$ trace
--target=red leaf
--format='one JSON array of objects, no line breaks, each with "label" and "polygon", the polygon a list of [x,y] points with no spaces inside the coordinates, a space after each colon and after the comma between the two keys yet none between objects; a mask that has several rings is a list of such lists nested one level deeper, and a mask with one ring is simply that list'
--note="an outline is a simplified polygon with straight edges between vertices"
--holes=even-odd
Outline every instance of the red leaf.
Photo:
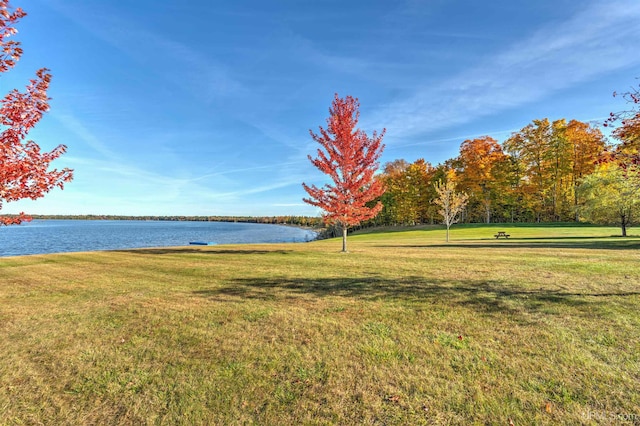
[{"label": "red leaf", "polygon": [[[49,152],[43,152],[35,142],[26,140],[28,133],[42,117],[43,113],[49,110],[47,91],[51,80],[49,69],[43,68],[36,72],[36,78],[31,80],[25,91],[11,90],[0,102],[0,124],[6,127],[0,133],[0,198],[0,210],[3,203],[26,198],[35,199],[40,198],[56,186],[61,187],[72,178],[72,170],[68,169],[48,171],[50,163],[66,151],[66,147],[61,145]],[[19,42],[4,40],[16,32],[12,25],[26,15],[19,7],[11,12],[8,0],[0,0],[0,64],[0,72],[4,72],[13,67],[22,54]],[[0,225],[18,224],[30,218],[22,213],[18,215],[4,218],[0,216]]]},{"label": "red leaf", "polygon": [[308,157],[311,163],[331,179],[332,184],[327,184],[321,188],[303,183],[303,187],[310,197],[302,200],[323,210],[325,223],[339,225],[343,230],[376,216],[382,208],[380,201],[372,207],[366,206],[384,193],[384,186],[380,180],[375,179],[374,175],[379,166],[378,161],[384,148],[382,141],[385,130],[378,134],[374,131],[371,137],[356,127],[359,119],[359,101],[351,96],[342,99],[336,94],[329,112],[326,129],[319,127],[319,135],[310,131],[311,137],[323,147],[317,151],[317,158]]}]

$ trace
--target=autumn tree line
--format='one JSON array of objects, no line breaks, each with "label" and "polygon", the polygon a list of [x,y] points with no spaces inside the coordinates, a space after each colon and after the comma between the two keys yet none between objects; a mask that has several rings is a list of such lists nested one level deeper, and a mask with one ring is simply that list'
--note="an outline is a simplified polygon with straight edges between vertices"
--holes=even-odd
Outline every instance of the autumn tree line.
[{"label": "autumn tree line", "polygon": [[442,222],[442,217],[438,213],[436,183],[451,181],[458,191],[468,195],[468,202],[459,219],[464,222],[555,222],[578,221],[580,217],[580,207],[586,201],[579,188],[586,177],[594,173],[599,166],[605,163],[614,163],[622,165],[638,164],[638,152],[639,138],[624,125],[613,133],[622,140],[619,145],[610,145],[601,131],[590,124],[576,120],[561,119],[553,121],[546,119],[534,120],[501,143],[488,136],[467,140],[461,144],[458,156],[435,166],[421,158],[411,163],[401,159],[386,163],[378,177],[385,185],[386,191],[379,199],[384,207],[378,215],[364,226],[432,224]]},{"label": "autumn tree line", "polygon": [[421,223],[445,223],[448,242],[450,225],[459,222],[564,222],[585,219],[596,224],[618,224],[622,235],[627,237],[626,228],[640,217],[640,87],[622,95],[632,106],[629,110],[613,113],[603,125],[616,127],[611,134],[621,143],[612,146],[598,128],[577,120],[536,120],[514,133],[501,144],[489,136],[466,140],[461,144],[458,156],[434,167],[422,158],[410,163],[401,159],[384,164],[382,173],[375,175],[384,146],[381,142],[386,129],[369,137],[357,127],[359,116],[358,98],[334,96],[325,127],[319,126],[319,135],[310,130],[311,137],[320,145],[316,157],[308,156],[311,163],[328,177],[330,182],[321,187],[302,185],[310,197],[302,200],[323,210],[323,219],[331,236],[342,234],[343,252],[347,252],[346,241],[348,228],[387,225],[415,225]]}]

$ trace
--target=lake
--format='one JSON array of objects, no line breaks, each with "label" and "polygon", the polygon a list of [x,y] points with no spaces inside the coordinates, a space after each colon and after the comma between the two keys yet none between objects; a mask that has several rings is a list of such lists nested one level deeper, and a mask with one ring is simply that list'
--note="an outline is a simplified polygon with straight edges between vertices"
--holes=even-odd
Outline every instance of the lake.
[{"label": "lake", "polygon": [[219,244],[301,242],[313,240],[317,234],[313,231],[292,226],[246,223],[167,221],[108,220],[34,220],[18,226],[0,227],[0,257],[37,254],[158,247],[185,246],[193,241],[208,242]]}]

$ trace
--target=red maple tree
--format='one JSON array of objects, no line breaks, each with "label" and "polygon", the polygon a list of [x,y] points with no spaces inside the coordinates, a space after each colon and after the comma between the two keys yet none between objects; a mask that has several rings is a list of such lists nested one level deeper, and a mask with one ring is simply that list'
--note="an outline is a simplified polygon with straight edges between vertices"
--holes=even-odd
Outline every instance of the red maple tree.
[{"label": "red maple tree", "polygon": [[[66,168],[62,170],[48,170],[50,163],[66,151],[66,146],[60,145],[49,152],[42,152],[38,144],[26,138],[28,133],[49,109],[47,91],[52,77],[48,69],[42,68],[36,72],[36,78],[32,79],[25,92],[21,92],[15,89],[8,93],[0,102],[0,165],[0,210],[4,203],[26,198],[36,199],[43,196],[54,187],[63,187],[64,183],[72,180],[72,170]],[[5,72],[14,67],[22,54],[22,50],[19,42],[5,40],[17,32],[13,25],[26,14],[21,8],[11,9],[8,0],[0,0],[0,72]],[[18,224],[31,218],[22,213],[16,216],[6,217],[0,216],[0,225]]]},{"label": "red maple tree", "polygon": [[327,120],[327,129],[319,127],[319,135],[310,130],[311,137],[325,149],[317,149],[317,158],[308,157],[312,164],[331,178],[333,184],[327,184],[320,188],[313,185],[302,184],[310,198],[304,198],[303,201],[324,210],[323,218],[326,224],[336,225],[342,229],[343,241],[343,252],[347,252],[346,241],[348,228],[377,215],[383,207],[379,201],[373,208],[366,206],[384,193],[384,185],[374,175],[379,166],[378,160],[384,148],[382,141],[385,129],[379,134],[374,131],[371,138],[362,130],[356,128],[359,118],[359,99],[348,96],[343,99],[336,94],[329,111],[330,116]]}]

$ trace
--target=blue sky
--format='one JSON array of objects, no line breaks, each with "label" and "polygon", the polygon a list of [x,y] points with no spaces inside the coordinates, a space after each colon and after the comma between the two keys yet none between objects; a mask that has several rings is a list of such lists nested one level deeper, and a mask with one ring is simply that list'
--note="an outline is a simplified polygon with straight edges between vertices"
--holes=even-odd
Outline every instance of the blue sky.
[{"label": "blue sky", "polygon": [[318,215],[318,209],[304,204],[301,183],[322,185],[326,179],[305,158],[317,149],[308,132],[325,123],[333,94],[358,96],[361,104],[360,127],[369,132],[386,128],[384,162],[402,158],[410,162],[422,157],[434,165],[457,155],[460,144],[466,139],[487,134],[501,141],[533,120],[542,117],[601,121],[612,111],[624,108],[624,101],[611,95],[638,83],[640,75],[640,2],[636,0],[588,1],[563,0],[515,1],[400,0],[396,1],[294,0],[173,1],[155,0],[14,0],[12,5],[23,7],[29,15],[19,23],[17,36],[26,52],[16,68],[0,76],[0,94],[24,86],[40,66],[52,69],[51,110],[29,135],[45,149],[66,143],[69,151],[53,164],[75,169],[75,178],[63,191],[54,190],[44,198],[5,204],[1,213],[171,215]]}]

